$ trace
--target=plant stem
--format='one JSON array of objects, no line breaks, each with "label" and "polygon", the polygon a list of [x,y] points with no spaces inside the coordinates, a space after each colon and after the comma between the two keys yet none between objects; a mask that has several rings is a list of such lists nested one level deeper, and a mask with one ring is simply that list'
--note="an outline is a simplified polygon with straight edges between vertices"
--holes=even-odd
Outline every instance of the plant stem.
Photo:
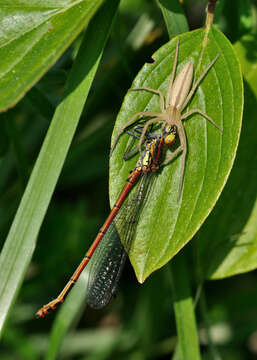
[{"label": "plant stem", "polygon": [[193,359],[196,360],[200,359],[200,352],[198,338],[197,328],[194,310],[194,303],[191,295],[189,275],[184,254],[178,254],[172,262],[170,267],[171,271],[173,301],[178,337],[178,348],[179,355],[176,350],[175,357],[176,359],[185,360],[189,360]]}]

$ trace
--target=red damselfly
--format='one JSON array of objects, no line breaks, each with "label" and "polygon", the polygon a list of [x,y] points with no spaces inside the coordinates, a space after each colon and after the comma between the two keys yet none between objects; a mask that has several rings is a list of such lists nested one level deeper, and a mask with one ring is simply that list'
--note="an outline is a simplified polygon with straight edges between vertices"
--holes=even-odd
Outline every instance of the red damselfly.
[{"label": "red damselfly", "polygon": [[[144,199],[146,199],[152,174],[160,168],[166,147],[174,143],[176,135],[176,127],[168,127],[164,129],[162,134],[146,133],[145,149],[140,156],[135,168],[130,173],[126,181],[126,183],[111,212],[95,239],[93,243],[71,278],[57,298],[45,305],[36,313],[36,317],[41,318],[53,310],[59,305],[63,303],[66,297],[78,279],[81,273],[92,258],[92,266],[90,271],[87,302],[91,307],[98,308],[105,306],[110,300],[116,288],[131,242],[133,238],[134,231]],[[132,189],[138,182],[137,190],[124,206],[124,202]],[[122,234],[123,243],[121,244],[119,233]],[[96,258],[94,262],[93,254]]]}]

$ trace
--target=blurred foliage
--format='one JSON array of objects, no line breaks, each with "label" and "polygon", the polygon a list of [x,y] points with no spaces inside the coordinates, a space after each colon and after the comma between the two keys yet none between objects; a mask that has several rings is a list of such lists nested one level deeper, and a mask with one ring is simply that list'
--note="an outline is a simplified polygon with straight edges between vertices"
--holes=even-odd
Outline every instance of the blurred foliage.
[{"label": "blurred foliage", "polygon": [[[149,61],[154,51],[169,40],[161,10],[153,0],[122,0],[105,50],[60,177],[38,237],[38,244],[17,299],[6,324],[1,341],[0,360],[30,360],[46,358],[51,330],[56,313],[43,320],[35,320],[34,313],[44,303],[53,297],[61,289],[88,247],[109,212],[108,187],[108,166],[110,142],[114,121],[125,95],[137,73],[144,63]],[[117,295],[107,307],[98,311],[84,307],[74,320],[60,350],[57,359],[85,359],[89,360],[104,359],[170,359],[176,347],[176,327],[172,307],[169,265],[156,272],[141,286],[137,283],[131,266],[127,263]],[[55,107],[62,97],[66,80],[81,42],[80,34],[53,66],[19,102],[14,108],[1,115],[0,134],[0,243],[4,243],[28,179],[47,131]],[[205,283],[196,311],[202,358],[231,360],[254,359],[257,355],[257,306],[256,271],[234,277]],[[220,0],[216,10],[215,23],[233,43],[240,41],[241,37],[256,31],[257,7],[255,1],[231,1]],[[203,26],[204,21],[206,1],[184,0],[183,7],[191,30]],[[199,285],[195,255],[195,240],[182,250],[190,269],[191,285],[194,293],[198,293]],[[256,93],[251,92],[250,102],[256,104]],[[159,5],[168,3],[160,0]],[[247,74],[247,61],[244,65]],[[256,63],[256,57],[250,63]],[[253,166],[250,161],[246,165]]]}]

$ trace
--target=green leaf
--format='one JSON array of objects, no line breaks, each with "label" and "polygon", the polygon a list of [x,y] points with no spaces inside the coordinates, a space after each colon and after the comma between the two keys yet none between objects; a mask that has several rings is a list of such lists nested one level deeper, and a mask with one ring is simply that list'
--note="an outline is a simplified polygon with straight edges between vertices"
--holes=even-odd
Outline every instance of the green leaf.
[{"label": "green leaf", "polygon": [[[256,197],[257,191],[257,170],[255,165],[257,161],[256,146],[257,148],[256,127],[257,89],[256,56],[255,58],[256,48],[257,34],[244,36],[239,43],[235,43],[235,50],[239,57],[246,80],[245,85],[245,95],[244,118],[237,156],[228,182],[221,197],[218,202],[213,212],[206,222],[197,236],[199,256],[200,271],[204,278],[210,278],[214,279],[226,277],[256,269],[257,265],[257,201]],[[211,258],[207,255],[211,253]]]},{"label": "green leaf", "polygon": [[[1,279],[0,284],[0,326],[1,330],[23,279],[33,253],[39,231],[65,159],[83,108],[86,99],[99,63],[119,1],[114,0],[107,2],[88,27],[68,80],[67,87],[63,100],[57,108],[27,186],[0,256]],[[97,31],[100,27],[102,31]]]},{"label": "green leaf", "polygon": [[[194,97],[189,105],[189,109],[199,108],[207,113],[219,125],[224,129],[222,134],[202,117],[195,115],[186,121],[185,126],[188,143],[188,151],[184,181],[184,187],[181,202],[178,202],[178,188],[180,177],[179,173],[181,162],[181,157],[164,167],[155,177],[154,185],[141,214],[129,256],[138,279],[141,283],[155,270],[167,263],[193,236],[202,224],[212,209],[220,194],[225,184],[233,163],[237,147],[241,125],[243,99],[241,74],[239,64],[231,45],[222,33],[214,28],[209,33],[209,38],[205,40],[205,31],[201,29],[180,36],[179,59],[178,72],[188,60],[193,61],[195,70],[199,65],[199,58],[204,45],[204,50],[200,67],[197,71],[196,79],[216,55],[220,52],[220,57],[201,83]],[[154,63],[144,65],[130,88],[135,88],[144,86],[159,89],[166,94],[175,52],[176,40],[172,40],[161,48],[153,55]],[[123,156],[130,137],[126,134],[121,137],[110,161],[110,185],[111,205],[115,202],[131,169],[135,168],[136,157],[124,163]],[[157,96],[145,91],[139,92],[129,92],[126,96],[117,120],[113,136],[113,140],[118,129],[130,119],[136,112],[145,110],[160,111],[159,100]]]},{"label": "green leaf", "polygon": [[168,0],[158,0],[157,2],[161,10],[166,24],[167,30],[169,34],[169,38],[171,38],[188,31],[189,29],[188,25],[187,20],[183,11],[180,3],[176,1],[172,2]]},{"label": "green leaf", "polygon": [[56,1],[52,0],[45,1],[39,0],[3,0],[0,5],[1,9],[0,20],[1,27],[0,40],[0,56],[1,60],[0,71],[0,110],[5,110],[19,101],[24,95],[53,64],[83,29],[87,24],[103,1],[104,0],[60,0]]}]

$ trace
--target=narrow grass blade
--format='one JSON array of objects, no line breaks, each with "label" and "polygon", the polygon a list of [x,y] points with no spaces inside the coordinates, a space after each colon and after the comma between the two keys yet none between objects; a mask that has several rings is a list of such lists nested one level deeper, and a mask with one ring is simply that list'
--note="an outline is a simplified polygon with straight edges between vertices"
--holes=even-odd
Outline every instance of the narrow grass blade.
[{"label": "narrow grass blade", "polygon": [[157,2],[162,12],[166,25],[169,36],[170,39],[176,36],[185,32],[189,31],[189,29],[186,17],[183,11],[181,4],[177,1],[162,0],[158,0]]},{"label": "narrow grass blade", "polygon": [[186,260],[183,253],[177,256],[171,264],[172,287],[173,303],[175,314],[178,338],[178,349],[176,352],[176,359],[185,360],[191,359],[198,360],[200,359],[200,353],[198,339],[197,328],[194,310],[194,306],[189,283],[189,275]]}]

